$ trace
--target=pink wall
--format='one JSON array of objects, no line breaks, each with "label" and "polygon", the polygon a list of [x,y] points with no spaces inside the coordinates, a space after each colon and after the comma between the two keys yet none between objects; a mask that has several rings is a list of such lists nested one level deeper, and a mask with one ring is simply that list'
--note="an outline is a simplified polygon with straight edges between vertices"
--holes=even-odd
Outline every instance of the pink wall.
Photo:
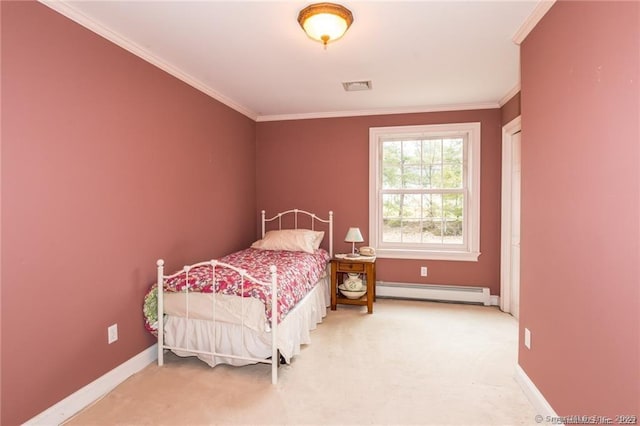
[{"label": "pink wall", "polygon": [[[490,286],[492,294],[499,294],[501,128],[519,109],[514,97],[501,109],[255,123],[37,3],[0,2],[2,33],[2,130],[1,329],[1,424],[20,424],[153,344],[142,328],[141,298],[153,278],[155,259],[165,256],[171,269],[195,259],[219,255],[244,246],[255,238],[258,208],[272,212],[297,206],[324,216],[329,208],[335,212],[336,250],[345,252],[350,247],[341,240],[349,226],[359,226],[368,240],[368,127],[482,121],[481,261],[453,262],[379,259],[379,280]],[[520,349],[519,362],[559,414],[593,413],[610,415],[640,412],[639,335],[640,179],[638,83],[639,3],[559,2],[522,45],[523,184],[521,326],[533,330],[533,350]],[[111,346],[106,343],[106,326],[118,322],[121,340]],[[419,266],[429,265],[429,278],[418,277]],[[181,204],[166,204],[175,197]]]},{"label": "pink wall", "polygon": [[521,111],[520,100],[521,96],[519,91],[505,103],[501,108],[501,124],[505,125],[517,117],[521,115]]},{"label": "pink wall", "polygon": [[521,298],[520,337],[525,326],[532,331],[531,351],[520,344],[518,362],[559,415],[640,415],[640,202],[640,88],[640,2],[578,2],[560,1],[554,5],[521,46],[522,94],[522,183]]},{"label": "pink wall", "polygon": [[[196,260],[217,256],[247,245],[255,238],[255,123],[249,119],[36,2],[1,2],[2,14],[2,321],[2,425],[12,425],[26,421],[155,343],[144,330],[141,309],[143,294],[154,280],[156,258],[164,257],[171,269]],[[119,327],[119,341],[108,346],[106,328],[115,322]]]},{"label": "pink wall", "polygon": [[[378,280],[393,282],[458,284],[490,287],[493,295],[499,294],[501,133],[501,114],[499,109],[484,110],[388,115],[268,122],[258,122],[257,127],[257,205],[271,212],[295,206],[323,215],[331,208],[335,214],[335,235],[337,252],[349,251],[351,246],[342,241],[349,226],[358,226],[368,242],[368,201],[369,127],[481,121],[482,130],[481,223],[481,255],[478,262],[458,262],[378,259]],[[429,266],[429,277],[418,276],[421,265]]]}]

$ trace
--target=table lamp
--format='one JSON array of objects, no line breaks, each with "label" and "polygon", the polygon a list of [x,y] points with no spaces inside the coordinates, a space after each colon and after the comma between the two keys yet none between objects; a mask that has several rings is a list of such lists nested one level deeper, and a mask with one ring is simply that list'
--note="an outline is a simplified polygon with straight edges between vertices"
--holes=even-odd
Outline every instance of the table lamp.
[{"label": "table lamp", "polygon": [[355,242],[363,242],[364,240],[359,228],[355,227],[350,227],[345,237],[344,242],[352,242],[352,253],[347,255],[347,257],[359,257],[359,253],[355,253]]}]

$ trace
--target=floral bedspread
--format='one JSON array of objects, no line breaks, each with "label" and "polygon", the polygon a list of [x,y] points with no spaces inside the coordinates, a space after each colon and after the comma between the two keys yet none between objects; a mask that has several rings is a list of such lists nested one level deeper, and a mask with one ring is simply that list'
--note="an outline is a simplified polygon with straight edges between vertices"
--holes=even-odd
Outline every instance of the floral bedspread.
[{"label": "floral bedspread", "polygon": [[[328,252],[320,248],[313,254],[301,252],[262,250],[248,248],[223,257],[218,260],[244,270],[250,275],[260,281],[270,284],[267,286],[246,280],[242,286],[240,275],[231,269],[216,267],[215,292],[221,294],[256,298],[264,302],[267,318],[271,319],[271,275],[269,269],[271,265],[277,266],[277,275],[278,323],[282,321],[290,310],[309,292],[325,271],[326,264],[330,259]],[[213,288],[212,268],[209,264],[190,269],[188,276],[189,291],[211,293]],[[146,329],[157,336],[157,299],[156,284],[154,284],[145,296],[143,309]],[[184,272],[164,282],[165,292],[177,292],[184,291],[187,284],[186,275]]]}]

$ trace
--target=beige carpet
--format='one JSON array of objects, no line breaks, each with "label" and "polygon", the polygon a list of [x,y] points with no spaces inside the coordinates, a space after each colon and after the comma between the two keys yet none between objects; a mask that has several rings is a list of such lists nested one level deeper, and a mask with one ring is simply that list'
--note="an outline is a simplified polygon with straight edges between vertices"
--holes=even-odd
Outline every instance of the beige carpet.
[{"label": "beige carpet", "polygon": [[534,424],[534,410],[514,379],[517,349],[517,321],[494,307],[380,299],[374,305],[374,314],[366,315],[366,308],[339,305],[312,334],[312,340],[290,364],[280,368],[278,385],[270,385],[270,366],[263,364],[244,367],[219,366],[213,369],[195,358],[180,358],[170,354],[163,368],[153,364],[127,380],[99,401],[69,421],[67,425],[211,425],[215,424],[366,425],[505,425]]}]

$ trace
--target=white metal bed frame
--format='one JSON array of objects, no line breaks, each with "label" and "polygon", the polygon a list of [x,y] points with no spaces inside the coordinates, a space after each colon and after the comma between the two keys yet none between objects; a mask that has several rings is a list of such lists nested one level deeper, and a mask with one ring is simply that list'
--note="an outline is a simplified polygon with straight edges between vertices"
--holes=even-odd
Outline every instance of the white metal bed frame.
[{"label": "white metal bed frame", "polygon": [[[175,350],[189,353],[225,357],[259,363],[271,364],[272,385],[277,383],[277,371],[279,364],[279,355],[277,345],[278,312],[277,305],[277,287],[278,273],[275,265],[270,266],[270,282],[259,281],[244,270],[216,260],[205,261],[190,265],[184,266],[182,270],[170,275],[164,275],[164,260],[160,258],[157,262],[157,284],[158,331],[157,335],[158,365],[162,366],[164,362],[164,349]],[[163,291],[165,281],[185,272],[185,288],[186,318],[189,319],[189,286],[188,281],[190,272],[194,267],[211,265],[214,284],[216,273],[216,268],[228,268],[239,274],[241,280],[242,292],[244,294],[244,286],[247,281],[266,286],[270,285],[272,290],[271,299],[271,359],[263,359],[246,356],[198,350],[189,347],[185,348],[166,345],[164,341],[164,327],[163,314],[164,310]],[[328,224],[329,230],[329,254],[333,257],[333,212],[329,210],[329,219],[323,219],[312,213],[298,209],[292,209],[277,214],[270,218],[266,218],[266,213],[263,209],[261,213],[262,239],[266,235],[266,223],[278,220],[278,229],[282,230],[282,218],[289,214],[294,214],[294,229],[298,229],[298,214],[308,215],[311,219],[311,230],[315,230],[316,221]],[[216,322],[216,291],[212,292],[212,321]],[[241,323],[241,333],[244,333],[244,317]],[[242,312],[244,312],[244,297],[241,297]]]}]

